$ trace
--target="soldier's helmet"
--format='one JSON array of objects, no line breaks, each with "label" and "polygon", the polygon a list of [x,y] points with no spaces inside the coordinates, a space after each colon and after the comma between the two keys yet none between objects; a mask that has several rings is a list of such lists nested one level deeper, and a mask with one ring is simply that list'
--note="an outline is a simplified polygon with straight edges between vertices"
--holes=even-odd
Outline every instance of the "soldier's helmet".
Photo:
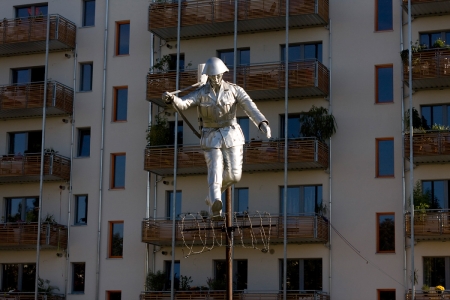
[{"label": "soldier's helmet", "polygon": [[209,76],[212,75],[217,75],[229,71],[229,70],[223,62],[222,60],[216,57],[210,57],[212,58],[208,59],[203,70],[202,74],[205,74]]}]

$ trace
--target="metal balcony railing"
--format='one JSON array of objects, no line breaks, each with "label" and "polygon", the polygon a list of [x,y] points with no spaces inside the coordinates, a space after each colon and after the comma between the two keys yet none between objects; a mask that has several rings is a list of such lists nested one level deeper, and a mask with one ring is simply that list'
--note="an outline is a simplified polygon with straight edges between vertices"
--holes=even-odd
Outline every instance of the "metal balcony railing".
[{"label": "metal balcony railing", "polygon": [[49,16],[41,16],[10,19],[3,19],[0,23],[0,56],[8,56],[29,54],[36,53],[44,53],[46,50],[47,18],[50,17],[49,52],[70,50],[75,48],[76,34],[76,24],[59,15],[51,15]]},{"label": "metal balcony railing", "polygon": [[[450,14],[450,0],[411,0],[411,16],[416,18],[417,17],[437,16],[446,15]],[[408,0],[403,0],[403,7],[406,12],[408,11]]]},{"label": "metal balcony railing", "polygon": [[[424,133],[414,133],[413,138],[413,159],[415,164],[446,163],[450,163],[450,132],[440,131],[428,131]],[[409,159],[410,155],[410,138],[409,134],[405,134],[405,157]]]},{"label": "metal balcony railing", "polygon": [[[19,250],[36,249],[37,243],[38,228],[38,223],[31,223],[16,222],[12,223],[6,223],[0,224],[0,250]],[[63,225],[43,223],[40,228],[41,228],[40,244],[41,249],[51,249],[64,250],[67,246],[67,227]]]},{"label": "metal balcony railing", "polygon": [[[450,212],[447,208],[446,210],[441,209],[437,210],[428,210],[424,211],[416,210],[414,212],[414,234],[415,240],[439,240],[441,241],[450,239]],[[405,216],[405,221],[406,235],[411,238],[411,214],[407,213]]]},{"label": "metal balcony railing", "polygon": [[405,295],[405,299],[408,300],[448,300],[450,299],[450,291],[446,290],[447,291],[443,291],[443,293],[439,293],[438,291],[431,291],[427,292],[421,291],[416,291],[415,293],[415,297],[414,299],[412,298],[412,294],[413,293],[409,292]]},{"label": "metal balcony railing", "polygon": [[[274,171],[284,170],[284,150],[285,146],[284,139],[279,140],[261,141],[253,141],[244,145],[243,160],[243,172]],[[328,145],[313,138],[288,139],[288,170],[294,170],[317,169],[328,169]],[[172,144],[167,146],[153,146],[146,148],[145,152],[144,167],[145,170],[159,175],[168,176],[173,175],[174,163],[174,148]],[[206,174],[207,170],[205,161],[203,151],[199,145],[181,145],[178,149],[178,174]]]},{"label": "metal balcony railing", "polygon": [[[31,83],[19,84],[0,85],[0,119],[20,118],[41,117],[43,112],[42,110],[44,103],[44,82],[29,82]],[[73,111],[73,104],[74,94],[73,89],[58,82],[54,81],[49,81],[47,84],[46,115],[48,116],[65,115],[71,115]]]},{"label": "metal balcony railing", "polygon": [[[222,0],[215,1],[203,0],[195,0],[193,1],[183,1],[181,9],[181,30],[180,39],[186,39],[213,36],[230,35],[234,33],[234,24],[235,6],[234,1]],[[238,0],[238,33],[248,33],[266,31],[285,30],[286,0]],[[302,1],[291,1],[289,9],[290,23],[290,29],[299,28],[323,26],[328,24],[329,0],[304,0]],[[177,36],[178,8],[178,3],[164,2],[166,3],[151,3],[149,7],[148,30],[167,41],[176,40]]]},{"label": "metal balcony railing", "polygon": [[[31,182],[39,182],[40,178],[41,153],[30,153],[32,154],[16,155],[4,155],[0,157],[0,184]],[[44,154],[44,173],[43,171],[44,181],[67,181],[70,177],[70,170],[71,166],[69,158],[57,154],[49,153]]]}]

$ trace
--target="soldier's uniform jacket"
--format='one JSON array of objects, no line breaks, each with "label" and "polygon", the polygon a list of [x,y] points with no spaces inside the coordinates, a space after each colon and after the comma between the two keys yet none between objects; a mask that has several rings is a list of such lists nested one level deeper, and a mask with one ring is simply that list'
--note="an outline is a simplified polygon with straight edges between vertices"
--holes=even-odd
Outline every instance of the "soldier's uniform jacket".
[{"label": "soldier's uniform jacket", "polygon": [[234,84],[223,81],[217,96],[208,82],[196,90],[181,98],[174,96],[174,103],[179,109],[184,110],[192,106],[198,106],[199,118],[201,118],[203,124],[201,142],[202,149],[215,148],[221,148],[224,143],[226,148],[244,144],[245,140],[244,136],[240,127],[236,120],[236,113],[237,105],[239,104],[255,125],[259,128],[260,124],[264,121],[268,122],[264,116],[258,109],[247,93],[240,87]]}]

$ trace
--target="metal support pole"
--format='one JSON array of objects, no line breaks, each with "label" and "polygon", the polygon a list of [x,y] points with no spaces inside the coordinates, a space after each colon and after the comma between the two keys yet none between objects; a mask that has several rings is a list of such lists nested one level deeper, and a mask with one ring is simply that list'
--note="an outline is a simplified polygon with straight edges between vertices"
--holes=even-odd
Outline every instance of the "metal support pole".
[{"label": "metal support pole", "polygon": [[232,219],[233,221],[232,215],[231,186],[226,189],[226,213],[225,217],[226,229],[225,227],[226,233],[226,261],[227,269],[226,276],[227,280],[226,291],[226,300],[233,300],[233,263],[232,258],[233,238]]},{"label": "metal support pole", "polygon": [[284,248],[283,255],[283,300],[286,300],[287,296],[287,185],[288,175],[287,171],[288,161],[287,162],[288,154],[288,91],[289,75],[288,71],[289,65],[289,0],[286,0],[286,25],[285,32],[286,30],[285,43],[285,124],[284,141],[285,145],[284,150],[284,184],[283,207],[283,244]]}]

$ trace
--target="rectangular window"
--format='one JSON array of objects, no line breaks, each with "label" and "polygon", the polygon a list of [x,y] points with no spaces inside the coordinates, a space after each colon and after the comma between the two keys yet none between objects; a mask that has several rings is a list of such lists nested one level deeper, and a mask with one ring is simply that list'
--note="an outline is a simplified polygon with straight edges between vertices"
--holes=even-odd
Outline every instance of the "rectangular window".
[{"label": "rectangular window", "polygon": [[110,185],[112,189],[121,189],[125,188],[125,176],[126,158],[126,154],[124,153],[114,153],[116,154],[111,154],[111,183]]},{"label": "rectangular window", "polygon": [[37,66],[39,67],[35,67],[16,69],[12,69],[12,84],[26,84],[32,82],[44,82],[45,80],[45,67],[43,66]]},{"label": "rectangular window", "polygon": [[[313,215],[321,210],[322,206],[322,185],[312,185],[308,186],[292,186],[287,188],[287,215],[295,215],[304,214]],[[284,211],[284,187],[280,187],[280,212],[283,213]]]},{"label": "rectangular window", "polygon": [[81,128],[83,129],[78,129],[78,139],[77,156],[80,157],[89,157],[90,155],[90,147],[91,133],[91,129],[89,128]]},{"label": "rectangular window", "polygon": [[395,300],[396,298],[396,293],[395,289],[379,289],[378,291],[377,289],[378,296],[378,300]]},{"label": "rectangular window", "polygon": [[3,291],[18,290],[22,292],[34,292],[35,288],[35,284],[36,264],[22,263],[17,264],[2,264],[2,283],[1,287]]},{"label": "rectangular window", "polygon": [[38,222],[38,208],[39,202],[38,197],[19,197],[17,198],[9,198],[5,199],[6,205],[5,218],[6,222],[16,222],[20,221],[25,222]]},{"label": "rectangular window", "polygon": [[[166,201],[166,216],[168,220],[172,220],[173,191],[169,191],[167,192]],[[182,196],[182,192],[177,190],[176,195],[175,214],[175,218],[178,219],[180,214],[181,214]]]},{"label": "rectangular window", "polygon": [[[176,71],[177,63],[177,55],[175,54],[170,54],[169,57],[170,58],[167,63],[168,69],[168,70],[172,71]],[[184,54],[180,54],[180,58],[179,65],[180,72],[183,72],[185,69],[185,58]]]},{"label": "rectangular window", "polygon": [[422,192],[429,195],[430,205],[429,209],[449,209],[449,201],[450,181],[446,180],[435,180],[431,181],[427,180],[422,182]]},{"label": "rectangular window", "polygon": [[128,55],[129,53],[130,31],[130,21],[122,21],[120,22],[116,22],[116,55]]},{"label": "rectangular window", "polygon": [[[300,115],[301,114],[298,113],[294,114],[288,114],[288,138],[295,138],[302,137],[301,130],[301,126]],[[285,115],[280,115],[280,137],[283,138],[285,137]]]},{"label": "rectangular window", "polygon": [[384,103],[393,102],[394,93],[393,92],[393,65],[381,65],[379,66],[375,66],[376,74],[376,103]]},{"label": "rectangular window", "polygon": [[80,66],[80,91],[90,91],[92,90],[93,72],[93,63],[81,63]]},{"label": "rectangular window", "polygon": [[82,263],[72,263],[72,293],[84,293],[85,287],[85,264],[84,262]]},{"label": "rectangular window", "polygon": [[[174,121],[170,121],[168,122],[170,135],[169,138],[169,145],[174,145],[175,141],[175,123]],[[178,121],[177,132],[177,141],[178,145],[183,145],[183,121]]]},{"label": "rectangular window", "polygon": [[[316,43],[294,44],[290,44],[288,50],[289,62],[295,62],[309,60],[317,60],[322,63],[322,45],[321,41]],[[286,45],[281,45],[281,61],[284,62],[285,60],[285,53]]]},{"label": "rectangular window", "polygon": [[83,3],[83,26],[85,27],[90,26],[94,26],[95,24],[95,0],[84,0]]},{"label": "rectangular window", "polygon": [[440,285],[446,287],[450,286],[450,257],[423,257],[423,268],[424,272],[423,276],[424,280],[424,284],[426,284],[431,287],[432,286],[434,287]]},{"label": "rectangular window", "polygon": [[[232,49],[230,50],[219,50],[218,52],[218,56],[225,64],[228,68],[233,68],[234,66],[234,50]],[[248,48],[244,48],[240,49],[237,49],[237,66],[242,66],[249,65],[250,63],[250,49]]]},{"label": "rectangular window", "polygon": [[[248,188],[235,188],[234,191],[234,212],[238,213],[238,215],[249,211],[249,203],[248,205],[249,199],[249,193]],[[225,212],[227,203],[226,198],[226,192],[222,192],[221,199],[223,203],[223,209]]]},{"label": "rectangular window", "polygon": [[124,87],[114,87],[114,93],[113,114],[113,121],[116,122],[120,122],[127,121],[127,113],[128,91],[128,87],[126,86]]},{"label": "rectangular window", "polygon": [[88,202],[88,196],[86,195],[76,195],[75,198],[75,216],[74,225],[87,225]]},{"label": "rectangular window", "polygon": [[247,117],[238,117],[237,120],[237,122],[240,126],[245,138],[245,142],[247,143],[250,141],[249,132],[249,118]]},{"label": "rectangular window", "polygon": [[375,0],[376,2],[376,19],[375,30],[378,31],[392,30],[393,28],[393,5],[392,0]]},{"label": "rectangular window", "polygon": [[[244,291],[242,290],[247,289],[248,265],[248,260],[233,260],[233,290]],[[226,290],[226,260],[214,260],[214,273],[215,285],[212,289],[219,290]]]},{"label": "rectangular window", "polygon": [[8,133],[9,141],[8,154],[21,155],[29,153],[32,154],[40,153],[41,151],[42,135],[42,131],[32,131],[28,132],[14,132]]},{"label": "rectangular window", "polygon": [[435,48],[435,42],[439,39],[443,41],[448,45],[450,42],[450,31],[443,31],[441,32],[421,33],[420,34],[420,45],[424,45],[427,48],[432,49],[430,48]]},{"label": "rectangular window", "polygon": [[[171,284],[171,280],[172,276],[171,270],[172,262],[170,261],[164,261],[164,266],[166,277],[166,281],[165,288],[170,290]],[[175,260],[177,261],[174,261],[174,286],[176,290],[178,290],[180,285],[180,261]]]},{"label": "rectangular window", "polygon": [[121,291],[107,291],[106,294],[107,294],[107,298],[105,299],[110,300],[121,300]]},{"label": "rectangular window", "polygon": [[376,138],[376,177],[394,177],[394,138]]},{"label": "rectangular window", "polygon": [[109,257],[112,258],[122,258],[123,256],[123,248],[124,226],[124,222],[122,221],[113,221],[109,222],[110,226],[109,247]]},{"label": "rectangular window", "polygon": [[395,253],[395,213],[377,213],[377,253]]},{"label": "rectangular window", "polygon": [[422,127],[426,130],[431,130],[433,125],[435,124],[439,125],[450,126],[450,104],[443,104],[441,105],[427,105],[421,106],[421,113]]},{"label": "rectangular window", "polygon": [[[287,271],[286,290],[315,290],[322,291],[322,259],[320,258],[318,259],[287,259]],[[283,267],[283,260],[280,260],[280,289],[283,290],[283,274],[284,276]]]},{"label": "rectangular window", "polygon": [[46,4],[41,4],[37,5],[32,5],[16,7],[16,18],[25,18],[39,16],[46,16],[48,13],[48,5]]}]

